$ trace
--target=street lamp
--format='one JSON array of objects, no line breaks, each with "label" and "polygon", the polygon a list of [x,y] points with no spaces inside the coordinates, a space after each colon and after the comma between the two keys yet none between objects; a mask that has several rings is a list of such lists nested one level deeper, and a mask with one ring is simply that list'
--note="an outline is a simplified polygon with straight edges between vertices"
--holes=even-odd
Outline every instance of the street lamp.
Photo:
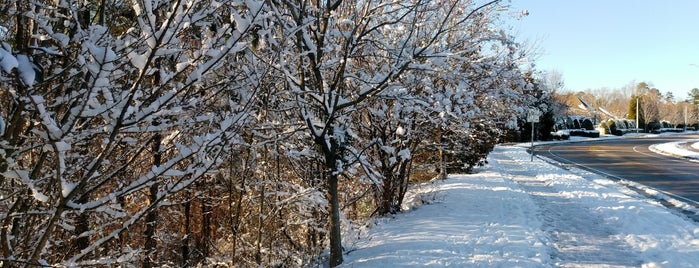
[{"label": "street lamp", "polygon": [[637,95],[636,100],[637,100],[636,107],[636,132],[638,136],[640,126],[639,123],[639,105],[640,99]]}]

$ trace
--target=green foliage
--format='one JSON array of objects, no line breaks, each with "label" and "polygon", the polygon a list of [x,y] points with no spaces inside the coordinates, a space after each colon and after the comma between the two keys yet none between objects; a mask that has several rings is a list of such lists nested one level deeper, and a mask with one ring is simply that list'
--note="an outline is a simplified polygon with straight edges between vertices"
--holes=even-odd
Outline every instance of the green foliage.
[{"label": "green foliage", "polygon": [[487,163],[486,159],[488,154],[492,151],[498,141],[499,134],[497,129],[482,126],[474,128],[478,135],[468,135],[468,133],[456,132],[452,132],[445,134],[445,155],[447,163],[447,173],[470,173],[474,167],[483,165]]},{"label": "green foliage", "polygon": [[[529,84],[529,96],[533,102],[531,105],[540,111],[539,122],[534,125],[534,139],[549,141],[555,138],[551,133],[555,131],[556,125],[556,116],[562,116],[561,111],[565,105],[555,98],[555,89],[561,87],[563,83],[560,77],[553,78],[553,81],[536,77],[534,72],[528,72],[524,74],[526,80]],[[521,115],[518,121],[518,129],[508,130],[505,140],[519,142],[530,141],[532,138],[532,124],[526,120],[526,115]]]},{"label": "green foliage", "polygon": [[547,111],[541,117],[538,130],[540,134],[540,139],[545,141],[549,141],[553,139],[552,133],[554,129],[555,125],[555,115],[553,111]]},{"label": "green foliage", "polygon": [[636,113],[637,100],[639,99],[638,96],[634,95],[633,95],[630,100],[629,102],[629,106],[627,114],[627,119],[631,119],[635,121],[637,112]]},{"label": "green foliage", "polygon": [[659,131],[662,127],[663,129],[663,124],[660,122],[649,122],[647,128],[648,126],[648,131],[652,132],[657,131]]},{"label": "green foliage", "polygon": [[579,120],[576,119],[572,121],[573,123],[573,129],[581,129],[582,127],[579,121]]},{"label": "green foliage", "polygon": [[619,128],[616,123],[616,121],[610,119],[608,122],[608,129],[610,130],[611,134],[619,136],[623,135],[623,133]]},{"label": "green foliage", "polygon": [[699,106],[699,88],[693,88],[690,92],[688,101],[692,103],[696,106]]},{"label": "green foliage", "polygon": [[602,121],[600,124],[600,128],[602,128],[604,132],[604,133],[601,134],[611,134],[611,132],[608,126],[607,121]]},{"label": "green foliage", "polygon": [[[642,101],[640,97],[641,96],[633,95],[629,103],[629,109],[627,115],[627,119],[636,120],[636,116],[637,112],[636,107],[639,102]],[[645,126],[645,120],[644,116],[643,105],[640,105],[639,108],[638,112],[639,120],[638,118],[639,126],[640,127]]]}]

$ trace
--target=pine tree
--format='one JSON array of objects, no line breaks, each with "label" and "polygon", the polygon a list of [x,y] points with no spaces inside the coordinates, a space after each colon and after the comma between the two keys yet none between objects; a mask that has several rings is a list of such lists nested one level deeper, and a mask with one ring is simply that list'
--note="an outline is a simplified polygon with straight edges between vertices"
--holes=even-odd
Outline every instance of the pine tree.
[{"label": "pine tree", "polygon": [[632,95],[631,99],[629,102],[629,109],[627,115],[627,119],[633,120],[637,120],[637,115],[638,113],[638,128],[645,128],[646,124],[644,116],[643,107],[640,102],[643,101],[641,97],[637,95]]}]

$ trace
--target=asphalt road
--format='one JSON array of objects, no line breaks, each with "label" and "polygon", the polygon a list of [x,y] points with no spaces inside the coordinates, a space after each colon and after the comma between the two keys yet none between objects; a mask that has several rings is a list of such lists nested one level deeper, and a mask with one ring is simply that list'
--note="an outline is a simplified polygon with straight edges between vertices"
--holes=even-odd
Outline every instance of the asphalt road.
[{"label": "asphalt road", "polygon": [[649,150],[649,145],[689,139],[699,139],[699,135],[647,137],[607,140],[579,143],[569,143],[537,146],[535,150],[536,154],[547,157],[567,165],[571,165],[616,179],[623,179],[640,183],[671,194],[682,199],[694,201],[694,206],[699,206],[699,163],[680,158],[661,155]]}]

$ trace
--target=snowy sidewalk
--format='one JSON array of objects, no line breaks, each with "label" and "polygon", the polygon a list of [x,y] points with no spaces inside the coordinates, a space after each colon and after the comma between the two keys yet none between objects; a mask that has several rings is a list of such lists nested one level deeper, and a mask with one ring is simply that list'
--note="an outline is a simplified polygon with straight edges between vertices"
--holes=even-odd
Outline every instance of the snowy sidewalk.
[{"label": "snowy sidewalk", "polygon": [[536,159],[532,163],[523,148],[500,146],[489,156],[490,164],[473,175],[455,175],[446,180],[423,186],[417,189],[431,203],[397,215],[376,225],[354,245],[349,245],[343,267],[407,267],[411,266],[496,267],[697,267],[699,263],[699,225],[665,208],[656,201],[645,198],[630,190],[611,181],[583,171],[569,172]]}]

